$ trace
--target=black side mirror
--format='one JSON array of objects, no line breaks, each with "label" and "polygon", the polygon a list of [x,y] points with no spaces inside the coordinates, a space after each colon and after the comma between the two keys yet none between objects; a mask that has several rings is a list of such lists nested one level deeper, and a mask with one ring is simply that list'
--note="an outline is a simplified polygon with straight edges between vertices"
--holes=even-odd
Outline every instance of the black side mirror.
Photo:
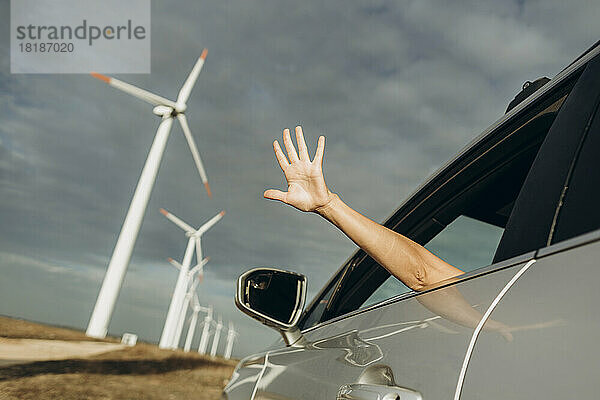
[{"label": "black side mirror", "polygon": [[271,268],[255,268],[241,275],[238,280],[235,301],[238,308],[243,312],[264,324],[280,331],[287,345],[292,345],[302,338],[300,332],[296,326],[303,310],[306,297],[306,276],[297,273]]}]

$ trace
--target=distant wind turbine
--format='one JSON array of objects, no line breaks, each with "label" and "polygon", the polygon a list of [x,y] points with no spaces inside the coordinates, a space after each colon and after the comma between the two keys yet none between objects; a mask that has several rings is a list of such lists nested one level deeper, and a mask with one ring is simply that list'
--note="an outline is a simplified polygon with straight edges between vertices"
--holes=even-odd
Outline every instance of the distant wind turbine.
[{"label": "distant wind turbine", "polygon": [[[186,294],[177,325],[174,341],[173,349],[177,348],[180,340],[182,330],[185,320],[189,303],[196,294],[197,285],[202,281],[203,273],[203,268],[207,263],[211,257],[205,257],[200,264],[189,270],[187,279],[188,283],[192,282]],[[184,267],[180,263],[171,258],[167,258],[170,263],[179,270]],[[197,279],[193,278],[197,275]],[[165,326],[167,322],[165,319]]]},{"label": "distant wind turbine", "polygon": [[[172,348],[175,349],[179,347],[179,345],[183,328],[187,314],[188,307],[196,291],[198,284],[202,281],[203,273],[203,268],[209,260],[209,256],[202,260],[202,262],[188,272],[188,281],[189,288],[184,298],[179,318],[173,340]],[[194,279],[197,274],[198,279]],[[196,245],[197,248],[200,245]],[[192,282],[190,286],[189,282]]]},{"label": "distant wind turbine", "polygon": [[186,339],[184,346],[184,351],[189,352],[191,347],[197,323],[197,319],[199,311],[207,312],[212,311],[212,307],[201,307],[197,296],[194,292],[193,301],[193,308],[192,315],[189,326]]},{"label": "distant wind turbine", "polygon": [[221,332],[223,325],[221,316],[219,316],[219,318],[215,328],[215,332],[212,345],[211,351],[210,353],[211,357],[215,357],[216,355],[217,350]]},{"label": "distant wind turbine", "polygon": [[230,359],[231,357],[234,341],[238,334],[235,330],[234,326],[232,322],[229,322],[229,327],[227,336],[227,340],[226,347],[224,353],[224,358],[226,359]]},{"label": "distant wind turbine", "polygon": [[184,302],[189,283],[189,273],[192,258],[195,250],[197,260],[202,260],[201,236],[219,221],[224,215],[226,211],[222,211],[208,221],[197,230],[192,227],[174,215],[163,209],[159,211],[168,219],[185,231],[188,241],[175,289],[172,297],[164,327],[159,343],[159,347],[164,349],[171,348],[176,348],[177,344],[175,341],[179,320]]},{"label": "distant wind turbine", "polygon": [[113,312],[140,228],[172,125],[174,117],[178,119],[190,149],[201,178],[210,197],[211,193],[204,167],[184,113],[187,108],[186,104],[206,58],[208,50],[204,49],[180,90],[175,102],[119,80],[96,73],[92,73],[93,76],[116,88],[155,106],[152,112],[162,118],[133,196],[110,261],[93,311],[85,335],[98,338],[104,338]]},{"label": "distant wind turbine", "polygon": [[208,310],[203,322],[203,329],[198,349],[198,353],[202,354],[206,354],[209,340],[210,336],[210,328],[213,321],[213,308],[209,304]]}]

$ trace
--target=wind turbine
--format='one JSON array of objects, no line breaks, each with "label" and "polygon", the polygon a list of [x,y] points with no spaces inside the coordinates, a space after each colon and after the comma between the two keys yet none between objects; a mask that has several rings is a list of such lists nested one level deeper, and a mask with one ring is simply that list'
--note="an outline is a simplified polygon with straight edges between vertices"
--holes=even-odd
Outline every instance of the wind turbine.
[{"label": "wind turbine", "polygon": [[[203,269],[204,265],[209,261],[209,257],[205,257],[200,264],[193,268],[188,272],[188,283],[192,282],[184,298],[182,307],[174,337],[172,345],[172,349],[175,349],[179,347],[182,332],[188,307],[192,298],[195,293],[197,286],[201,281],[203,276]],[[194,279],[194,275],[198,274],[198,279]],[[196,248],[199,246],[198,244]]]},{"label": "wind turbine", "polygon": [[219,316],[218,322],[217,322],[215,330],[215,334],[213,340],[211,351],[210,353],[211,357],[215,357],[216,355],[217,350],[220,337],[220,335],[223,325],[221,316]]},{"label": "wind turbine", "polygon": [[235,330],[234,326],[232,322],[229,322],[229,327],[227,337],[227,341],[224,356],[225,359],[230,359],[231,357],[233,346],[234,341],[235,337],[237,337],[238,333]]},{"label": "wind turbine", "polygon": [[213,310],[209,307],[201,307],[196,293],[194,293],[193,298],[193,311],[184,346],[184,351],[189,352],[191,347],[197,323],[197,319],[199,311],[208,312]]},{"label": "wind turbine", "polygon": [[[201,282],[203,275],[203,268],[211,257],[206,257],[197,265],[188,272],[188,282],[193,281],[189,288],[184,299],[184,303],[177,324],[176,334],[174,342],[173,349],[177,348],[187,313],[187,308],[192,297],[195,293],[197,285]],[[179,270],[184,266],[171,258],[168,258],[169,263]],[[199,279],[193,279],[196,274]],[[165,319],[165,326],[167,322]]]},{"label": "wind turbine", "polygon": [[119,80],[96,73],[91,73],[94,77],[122,91],[130,94],[154,106],[153,113],[161,117],[161,120],[133,196],[110,261],[93,311],[85,335],[98,338],[104,338],[115,306],[139,231],[172,125],[174,117],[178,119],[193,156],[195,163],[210,198],[211,193],[203,165],[184,113],[187,108],[186,104],[206,58],[208,49],[204,49],[181,88],[175,102]]},{"label": "wind turbine", "polygon": [[169,348],[174,348],[176,332],[182,308],[184,303],[184,299],[189,282],[189,270],[195,249],[197,260],[202,260],[201,236],[224,216],[225,211],[222,211],[208,221],[197,230],[192,227],[174,215],[163,209],[159,210],[164,216],[186,232],[188,241],[183,260],[171,302],[168,311],[163,331],[159,343],[159,347],[164,349]]},{"label": "wind turbine", "polygon": [[206,354],[209,339],[210,335],[210,326],[213,320],[212,315],[213,317],[213,308],[209,304],[208,310],[203,322],[203,330],[200,341],[198,349],[198,353],[202,354]]}]

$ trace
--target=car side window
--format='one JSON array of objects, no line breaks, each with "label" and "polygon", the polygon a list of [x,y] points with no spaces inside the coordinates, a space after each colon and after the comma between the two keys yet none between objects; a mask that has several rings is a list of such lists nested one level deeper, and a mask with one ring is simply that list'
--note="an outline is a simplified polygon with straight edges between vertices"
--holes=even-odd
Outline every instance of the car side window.
[{"label": "car side window", "polygon": [[[497,246],[502,236],[503,228],[465,216],[461,215],[425,245],[427,249],[450,264],[458,267],[466,273],[480,267],[491,264]],[[389,276],[386,280],[360,307],[364,308],[411,290],[393,276]]]},{"label": "car side window", "polygon": [[594,184],[590,184],[597,176],[597,146],[592,145],[599,129],[600,120],[598,116],[600,85],[600,56],[596,56],[585,66],[561,108],[547,134],[512,210],[506,229],[495,256],[496,262],[547,246],[549,244],[592,230],[600,224],[597,211],[597,205]]},{"label": "car side window", "polygon": [[468,272],[483,266],[491,264],[494,256],[495,251],[502,236],[503,231],[503,227],[494,225],[490,223],[472,218],[464,215],[460,215],[442,231],[425,245],[425,248],[452,265],[458,266],[463,272]]},{"label": "car side window", "polygon": [[325,290],[323,294],[318,297],[318,299],[313,302],[306,311],[304,316],[300,319],[299,325],[301,329],[306,329],[311,327],[319,323],[327,305],[336,287],[336,281],[330,282],[329,287]]},{"label": "car side window", "polygon": [[[506,227],[522,187],[543,143],[559,112],[584,69],[580,69],[505,123],[499,125],[452,161],[433,177],[398,209],[383,225],[423,245],[438,256],[466,272],[509,258],[499,253]],[[360,249],[336,275],[331,286],[312,302],[300,326],[305,329],[314,325],[388,299],[410,290]]]},{"label": "car side window", "polygon": [[[498,247],[518,196],[539,150],[578,77],[573,77],[572,81],[546,98],[499,133],[467,154],[457,158],[405,203],[384,225],[423,245],[435,254],[465,272],[484,267],[501,260],[496,260]],[[380,302],[410,290],[369,257],[365,257],[358,265],[349,267],[328,304],[321,318],[321,322]]]}]

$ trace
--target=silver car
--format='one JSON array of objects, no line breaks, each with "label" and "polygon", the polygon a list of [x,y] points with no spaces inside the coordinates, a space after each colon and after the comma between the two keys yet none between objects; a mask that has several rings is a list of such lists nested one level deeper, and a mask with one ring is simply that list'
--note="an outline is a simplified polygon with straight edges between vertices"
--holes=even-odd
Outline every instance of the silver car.
[{"label": "silver car", "polygon": [[409,290],[361,250],[352,255],[305,309],[306,277],[274,268],[255,268],[239,277],[235,302],[242,311],[280,332],[283,338],[269,349],[241,360],[223,394],[224,399],[354,399],[358,400],[421,399],[582,399],[598,397],[600,362],[600,290],[595,288],[600,272],[600,48],[597,44],[552,79],[541,79],[531,83],[510,103],[508,112],[431,177],[383,224],[423,245],[467,273],[418,292]]}]

